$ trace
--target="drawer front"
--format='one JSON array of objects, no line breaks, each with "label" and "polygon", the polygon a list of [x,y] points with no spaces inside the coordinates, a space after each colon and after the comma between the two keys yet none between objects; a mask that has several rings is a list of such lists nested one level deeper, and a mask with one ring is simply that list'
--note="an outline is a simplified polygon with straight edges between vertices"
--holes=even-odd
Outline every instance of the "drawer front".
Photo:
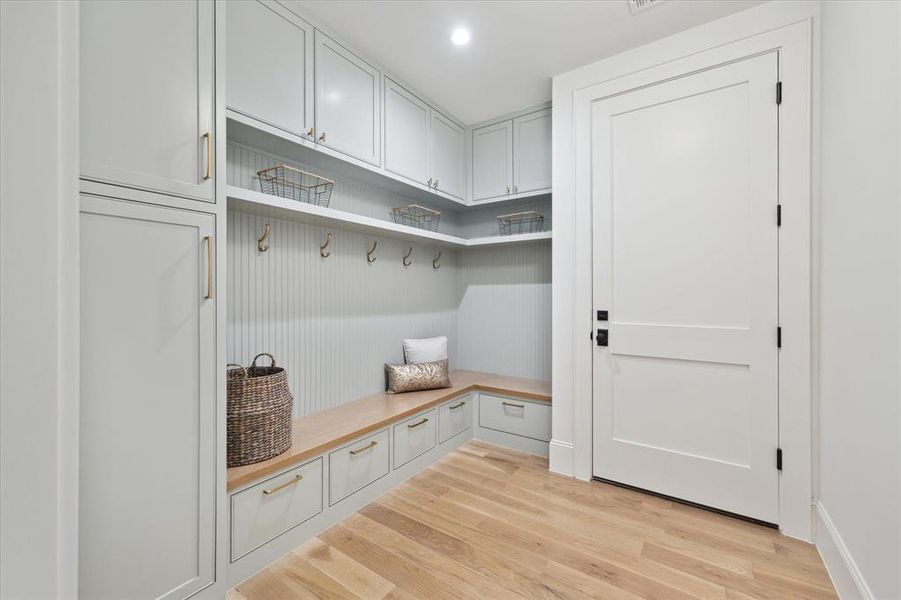
[{"label": "drawer front", "polygon": [[509,398],[482,393],[480,397],[479,422],[480,426],[542,441],[550,441],[551,433],[551,408],[549,404]]},{"label": "drawer front", "polygon": [[436,446],[437,420],[437,410],[433,409],[394,425],[394,465],[395,469]]},{"label": "drawer front", "polygon": [[439,444],[462,432],[471,428],[472,422],[472,397],[467,395],[456,399],[443,405],[439,408]]},{"label": "drawer front", "polygon": [[234,561],[322,511],[322,493],[323,459],[319,458],[302,466],[293,469],[231,496],[231,560]]},{"label": "drawer front", "polygon": [[329,454],[329,503],[332,505],[390,472],[389,430],[385,429],[347,445]]}]

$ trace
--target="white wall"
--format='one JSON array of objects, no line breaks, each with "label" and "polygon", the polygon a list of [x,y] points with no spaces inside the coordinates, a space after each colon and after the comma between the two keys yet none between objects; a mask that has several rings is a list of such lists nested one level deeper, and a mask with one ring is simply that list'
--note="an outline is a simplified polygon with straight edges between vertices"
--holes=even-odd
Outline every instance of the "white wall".
[{"label": "white wall", "polygon": [[75,597],[77,566],[77,219],[78,30],[76,2],[0,2],[0,598],[42,598]]},{"label": "white wall", "polygon": [[[856,0],[823,2],[821,29],[821,149],[819,389],[819,501],[873,598],[901,599],[901,418],[899,394],[899,237],[901,109],[901,3]],[[817,543],[829,543],[822,530],[817,532]]]}]

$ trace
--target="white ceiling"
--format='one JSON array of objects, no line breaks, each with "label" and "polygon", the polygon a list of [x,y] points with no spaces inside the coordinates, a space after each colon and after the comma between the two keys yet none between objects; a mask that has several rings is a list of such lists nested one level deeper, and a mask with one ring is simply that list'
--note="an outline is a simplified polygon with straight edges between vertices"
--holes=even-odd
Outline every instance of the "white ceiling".
[{"label": "white ceiling", "polygon": [[[302,10],[323,24],[367,58],[376,62],[468,125],[550,100],[552,76],[761,3],[761,0],[668,0],[634,15],[630,13],[627,0],[485,1],[318,0],[298,2]],[[472,31],[472,41],[465,47],[454,47],[449,39],[452,29],[463,24]]]}]

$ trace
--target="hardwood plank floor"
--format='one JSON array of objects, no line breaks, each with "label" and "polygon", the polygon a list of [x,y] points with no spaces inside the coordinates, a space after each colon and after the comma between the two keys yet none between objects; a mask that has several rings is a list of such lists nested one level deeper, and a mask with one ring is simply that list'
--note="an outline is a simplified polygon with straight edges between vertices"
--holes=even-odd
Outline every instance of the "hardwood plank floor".
[{"label": "hardwood plank floor", "polygon": [[473,440],[230,591],[228,600],[259,600],[294,598],[459,600],[464,599],[568,599],[661,600],[836,599],[835,591],[815,548],[764,527],[611,485],[582,482],[548,473],[546,459]]}]

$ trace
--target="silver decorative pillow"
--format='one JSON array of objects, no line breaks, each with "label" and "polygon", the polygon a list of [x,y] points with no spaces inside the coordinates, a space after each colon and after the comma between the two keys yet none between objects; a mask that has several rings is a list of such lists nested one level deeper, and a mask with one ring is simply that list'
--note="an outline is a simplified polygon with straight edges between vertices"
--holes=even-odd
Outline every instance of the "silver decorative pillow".
[{"label": "silver decorative pillow", "polygon": [[419,363],[394,365],[385,363],[388,393],[401,393],[414,391],[435,389],[451,387],[448,372],[448,359],[438,361]]}]

